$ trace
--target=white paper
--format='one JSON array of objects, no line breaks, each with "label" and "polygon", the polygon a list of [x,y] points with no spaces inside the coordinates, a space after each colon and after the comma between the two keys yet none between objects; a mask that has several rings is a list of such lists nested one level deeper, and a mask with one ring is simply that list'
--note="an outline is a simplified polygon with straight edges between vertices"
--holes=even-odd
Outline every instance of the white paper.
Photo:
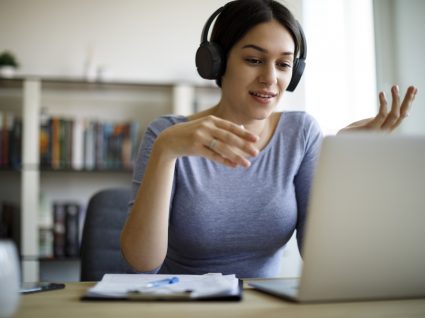
[{"label": "white paper", "polygon": [[[223,275],[219,273],[199,275],[177,275],[155,274],[105,274],[100,282],[88,290],[88,296],[122,297],[126,297],[128,292],[137,290],[143,293],[162,295],[172,295],[176,293],[183,293],[191,290],[190,298],[204,298],[231,295],[237,295],[239,282],[235,275]],[[143,287],[151,282],[175,276],[179,277],[179,283],[146,289]]]}]

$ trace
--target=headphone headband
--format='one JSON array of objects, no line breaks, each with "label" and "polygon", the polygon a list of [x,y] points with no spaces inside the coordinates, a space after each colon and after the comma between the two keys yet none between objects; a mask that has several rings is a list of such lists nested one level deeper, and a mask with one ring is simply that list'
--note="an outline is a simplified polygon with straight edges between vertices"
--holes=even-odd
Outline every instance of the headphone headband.
[{"label": "headphone headband", "polygon": [[221,6],[223,7],[218,8],[208,19],[205,24],[202,31],[201,38],[201,44],[207,42],[208,42],[208,35],[209,29],[212,23],[216,17],[217,16],[222,12],[225,6]]},{"label": "headphone headband", "polygon": [[307,55],[307,45],[305,35],[301,26],[298,20],[296,20],[296,21],[300,35],[301,41],[299,49],[299,57],[294,59],[293,67],[292,76],[291,80],[286,90],[292,92],[294,91],[298,84],[301,78],[305,68],[305,62]]},{"label": "headphone headband", "polygon": [[300,34],[301,40],[299,51],[299,59],[301,59],[306,60],[307,54],[307,45],[305,35],[302,27],[298,20],[296,20]]}]

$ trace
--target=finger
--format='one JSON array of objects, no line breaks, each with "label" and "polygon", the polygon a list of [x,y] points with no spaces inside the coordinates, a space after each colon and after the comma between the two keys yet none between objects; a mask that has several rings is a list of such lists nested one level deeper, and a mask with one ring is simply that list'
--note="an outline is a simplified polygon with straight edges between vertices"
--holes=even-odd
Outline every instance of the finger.
[{"label": "finger", "polygon": [[410,86],[407,90],[406,94],[401,105],[400,110],[400,115],[398,119],[393,125],[392,129],[393,129],[397,128],[406,117],[408,117],[410,107],[414,100],[418,89],[413,86]]},{"label": "finger", "polygon": [[387,114],[387,101],[385,93],[381,91],[379,94],[379,99],[380,105],[378,114],[371,120],[369,122],[366,126],[366,127],[371,129],[376,128],[380,128],[383,124],[385,121]]},{"label": "finger", "polygon": [[399,89],[398,85],[396,85],[391,88],[392,99],[392,103],[391,110],[386,117],[385,121],[382,125],[381,128],[386,129],[392,129],[393,125],[397,122],[400,116],[400,102]]},{"label": "finger", "polygon": [[245,129],[242,125],[242,127],[236,124],[226,120],[216,117],[214,117],[214,120],[217,127],[224,129],[248,141],[254,142],[258,141],[259,137]]},{"label": "finger", "polygon": [[209,144],[205,144],[207,149],[211,150],[212,151],[220,156],[229,160],[239,165],[241,165],[245,167],[249,167],[250,166],[250,162],[239,152],[233,147],[231,147],[220,140],[214,138],[207,143]]},{"label": "finger", "polygon": [[233,146],[243,151],[243,153],[247,156],[256,156],[259,152],[257,148],[255,147],[253,142],[251,142],[247,141],[232,133],[227,130],[221,129],[216,129],[211,132],[211,133],[213,137],[221,141],[225,144],[231,146]]},{"label": "finger", "polygon": [[[200,155],[218,163],[222,164],[229,167],[234,168],[238,166],[238,163],[235,162],[230,160],[229,159],[222,156],[213,149],[211,149],[207,147],[202,147],[204,148],[200,150]],[[249,167],[251,162],[247,161],[248,162],[241,166],[248,167]]]},{"label": "finger", "polygon": [[227,145],[223,144],[220,140],[213,137],[211,135],[209,132],[210,129],[207,124],[203,125],[209,129],[205,129],[197,130],[195,134],[195,140],[192,144],[194,147],[193,154],[200,155],[200,152],[205,153],[205,148],[213,152],[219,156],[229,161],[245,167],[249,167],[250,163],[243,155],[237,152],[235,148],[232,148]]},{"label": "finger", "polygon": [[415,86],[410,86],[407,90],[406,94],[403,100],[400,110],[400,116],[404,118],[405,117],[407,117],[410,109],[410,106],[414,100],[417,92],[417,88],[413,87]]}]

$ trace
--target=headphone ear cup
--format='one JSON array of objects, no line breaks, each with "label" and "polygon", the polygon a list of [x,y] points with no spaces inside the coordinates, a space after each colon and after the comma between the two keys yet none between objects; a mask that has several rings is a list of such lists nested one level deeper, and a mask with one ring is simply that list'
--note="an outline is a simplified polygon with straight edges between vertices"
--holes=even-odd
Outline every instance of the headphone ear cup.
[{"label": "headphone ear cup", "polygon": [[294,62],[293,69],[293,71],[291,81],[288,86],[286,90],[291,92],[294,91],[298,84],[301,78],[305,68],[305,60],[296,58]]},{"label": "headphone ear cup", "polygon": [[221,48],[216,44],[209,42],[205,42],[201,44],[196,53],[196,66],[199,74],[202,78],[207,79],[218,79],[222,74],[223,64],[223,60]]}]

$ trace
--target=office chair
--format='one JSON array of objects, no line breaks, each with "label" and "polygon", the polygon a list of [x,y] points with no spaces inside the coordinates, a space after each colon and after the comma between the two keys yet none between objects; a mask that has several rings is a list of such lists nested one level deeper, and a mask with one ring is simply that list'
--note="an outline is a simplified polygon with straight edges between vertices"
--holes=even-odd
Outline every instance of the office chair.
[{"label": "office chair", "polygon": [[100,281],[104,273],[135,273],[122,256],[120,248],[120,233],[127,217],[128,203],[130,196],[130,189],[122,188],[113,188],[99,191],[90,198],[87,209],[83,230],[81,246],[81,281]]}]

